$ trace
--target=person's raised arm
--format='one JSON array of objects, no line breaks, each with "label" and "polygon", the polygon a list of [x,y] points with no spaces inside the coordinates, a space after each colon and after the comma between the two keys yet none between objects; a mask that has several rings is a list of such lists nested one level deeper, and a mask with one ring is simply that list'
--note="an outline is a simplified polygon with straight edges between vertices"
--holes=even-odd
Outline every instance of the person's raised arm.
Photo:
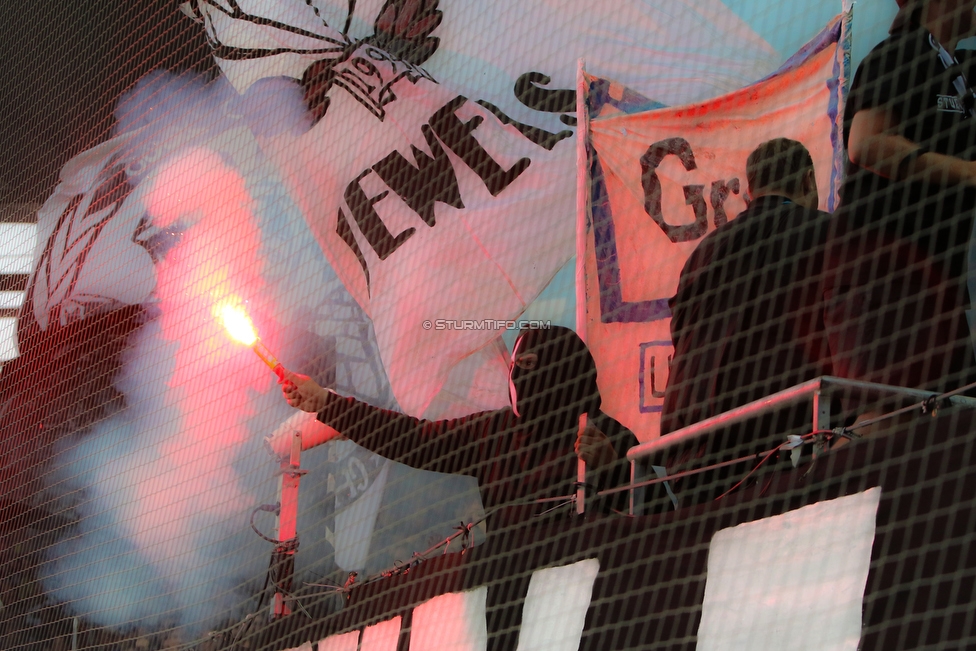
[{"label": "person's raised arm", "polygon": [[489,424],[484,413],[451,420],[430,421],[418,419],[408,415],[379,408],[321,387],[312,378],[285,370],[281,382],[283,394],[289,405],[307,412],[316,413],[319,420],[365,448],[388,459],[400,462],[415,468],[440,472],[478,476],[484,465],[479,458]]}]

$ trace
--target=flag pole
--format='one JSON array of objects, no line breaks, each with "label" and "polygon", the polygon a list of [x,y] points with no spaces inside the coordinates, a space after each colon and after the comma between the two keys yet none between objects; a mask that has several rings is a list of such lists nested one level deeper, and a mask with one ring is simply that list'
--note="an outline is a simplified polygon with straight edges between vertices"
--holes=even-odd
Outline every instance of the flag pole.
[{"label": "flag pole", "polygon": [[[577,67],[576,90],[577,139],[576,144],[577,166],[577,180],[576,265],[575,283],[576,295],[576,330],[578,335],[585,343],[587,339],[586,328],[586,284],[585,271],[587,232],[587,218],[589,198],[588,170],[587,161],[588,117],[586,97],[587,87],[584,71],[585,60],[579,57]],[[585,496],[586,464],[583,459],[577,457],[577,482],[576,509],[578,514],[583,514],[585,510]],[[580,415],[578,441],[587,425],[587,414]]]},{"label": "flag pole", "polygon": [[587,142],[589,138],[589,124],[586,99],[587,87],[584,70],[585,60],[579,57],[577,66],[576,85],[576,105],[577,127],[576,153],[577,163],[577,184],[576,203],[577,207],[576,232],[576,272],[575,279],[576,301],[576,332],[585,343],[587,339],[586,314],[586,286],[585,267],[587,243],[587,219],[589,207],[589,178],[587,160]]}]

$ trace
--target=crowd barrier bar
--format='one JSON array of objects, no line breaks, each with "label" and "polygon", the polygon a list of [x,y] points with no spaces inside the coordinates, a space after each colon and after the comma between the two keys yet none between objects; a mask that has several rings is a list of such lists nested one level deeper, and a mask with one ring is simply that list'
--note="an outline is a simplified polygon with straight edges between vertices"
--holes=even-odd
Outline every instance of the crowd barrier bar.
[{"label": "crowd barrier bar", "polygon": [[[634,490],[639,487],[665,482],[671,476],[648,482],[638,482],[636,475],[636,462],[659,454],[671,448],[685,444],[722,428],[790,406],[806,400],[812,400],[812,432],[831,429],[830,422],[831,418],[830,395],[840,391],[854,391],[864,394],[921,400],[925,400],[942,394],[923,390],[841,378],[830,376],[822,376],[794,386],[680,429],[660,438],[633,447],[627,453],[627,458],[630,462],[629,513],[634,514]],[[965,396],[955,395],[948,398],[953,405],[976,407],[976,399]]]}]

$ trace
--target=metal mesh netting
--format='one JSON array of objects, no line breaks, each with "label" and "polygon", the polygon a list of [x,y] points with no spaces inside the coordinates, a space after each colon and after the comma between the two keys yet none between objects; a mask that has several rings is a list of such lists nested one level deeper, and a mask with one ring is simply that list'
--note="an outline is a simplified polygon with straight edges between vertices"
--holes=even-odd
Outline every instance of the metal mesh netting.
[{"label": "metal mesh netting", "polygon": [[966,39],[976,34],[973,3],[870,2],[853,17],[840,6],[732,1],[479,3],[472,0],[195,0],[2,8],[5,119],[0,137],[0,451],[0,649],[217,649],[345,651],[429,649],[966,648],[973,644],[974,537],[972,280],[974,97]]}]

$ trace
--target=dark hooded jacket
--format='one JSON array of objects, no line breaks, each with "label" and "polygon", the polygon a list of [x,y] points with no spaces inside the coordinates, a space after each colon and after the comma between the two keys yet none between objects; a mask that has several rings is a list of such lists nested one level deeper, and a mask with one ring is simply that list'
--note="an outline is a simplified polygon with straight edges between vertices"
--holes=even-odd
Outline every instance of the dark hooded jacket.
[{"label": "dark hooded jacket", "polygon": [[[539,355],[537,367],[529,371],[513,365],[511,379],[516,391],[518,415],[510,408],[472,414],[458,419],[428,421],[374,407],[357,400],[333,394],[327,406],[318,415],[318,419],[372,452],[418,469],[475,476],[478,480],[485,508],[542,498],[574,495],[576,489],[577,459],[574,449],[581,413],[588,413],[588,422],[610,438],[619,460],[587,475],[587,484],[598,490],[626,484],[630,474],[625,451],[638,443],[634,434],[600,411],[601,399],[597,386],[595,363],[584,343],[571,329],[556,327],[524,331],[516,343],[517,354],[532,353]],[[601,501],[602,510],[626,504],[626,492],[614,499]]]}]

